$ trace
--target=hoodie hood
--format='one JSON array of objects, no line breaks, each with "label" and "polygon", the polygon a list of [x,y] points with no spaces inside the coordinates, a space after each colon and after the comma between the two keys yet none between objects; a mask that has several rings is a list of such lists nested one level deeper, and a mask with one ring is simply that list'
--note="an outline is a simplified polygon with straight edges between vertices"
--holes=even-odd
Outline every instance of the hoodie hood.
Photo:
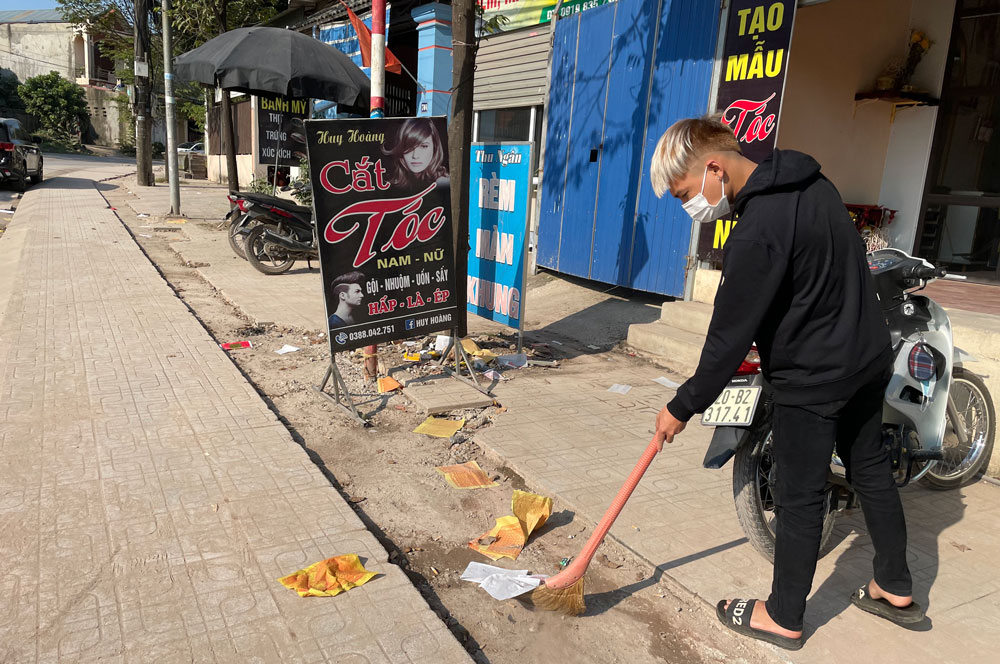
[{"label": "hoodie hood", "polygon": [[734,208],[738,215],[752,197],[767,192],[797,190],[804,189],[820,175],[820,165],[814,158],[801,152],[790,150],[774,150],[771,155],[757,166],[734,201]]}]

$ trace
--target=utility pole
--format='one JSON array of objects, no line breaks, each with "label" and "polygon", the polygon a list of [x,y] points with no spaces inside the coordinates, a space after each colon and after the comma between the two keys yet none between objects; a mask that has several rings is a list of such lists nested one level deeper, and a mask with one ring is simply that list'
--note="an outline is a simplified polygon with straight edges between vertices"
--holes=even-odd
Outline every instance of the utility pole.
[{"label": "utility pole", "polygon": [[[385,42],[386,34],[385,15],[385,0],[372,0],[372,31],[370,60],[371,64],[371,81],[370,118],[384,118],[385,60]],[[377,345],[369,345],[364,347],[364,377],[370,380],[376,380],[378,371]]]},{"label": "utility pole", "polygon": [[170,18],[171,5],[170,0],[161,0],[164,59],[164,93],[166,113],[167,150],[168,170],[168,180],[170,191],[170,214],[181,215],[176,134],[176,124],[175,101],[173,94],[172,37]]},{"label": "utility pole", "polygon": [[[452,0],[453,63],[452,106],[448,135],[453,228],[456,235],[453,239],[456,250],[456,296],[460,306],[464,307],[467,299],[467,281],[469,238],[468,226],[469,184],[470,173],[469,154],[472,135],[473,101],[473,83],[475,64],[475,22],[476,18],[474,0]],[[467,326],[457,330],[459,337],[467,335]]]},{"label": "utility pole", "polygon": [[134,0],[134,47],[135,69],[135,91],[134,108],[136,124],[136,153],[137,181],[139,186],[153,186],[151,144],[150,88],[149,81],[150,57],[149,58],[150,40],[148,21],[149,0]]},{"label": "utility pole", "polygon": [[[233,127],[231,98],[229,91],[222,89],[220,114],[221,118],[221,130],[222,148],[226,156],[228,188],[234,191],[239,191],[238,170],[236,155],[235,133]],[[219,35],[224,34],[228,29],[228,20],[227,16],[229,0],[222,0],[220,4],[219,21]]]}]

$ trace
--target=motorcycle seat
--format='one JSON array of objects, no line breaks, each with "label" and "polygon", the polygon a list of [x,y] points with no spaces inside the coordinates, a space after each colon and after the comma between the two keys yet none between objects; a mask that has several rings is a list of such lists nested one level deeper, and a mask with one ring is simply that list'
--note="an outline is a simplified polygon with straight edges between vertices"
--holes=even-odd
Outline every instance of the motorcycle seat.
[{"label": "motorcycle seat", "polygon": [[252,193],[248,192],[234,192],[234,196],[237,195],[252,202],[275,206],[292,213],[309,216],[312,212],[312,208],[298,205],[288,199],[265,194]]}]

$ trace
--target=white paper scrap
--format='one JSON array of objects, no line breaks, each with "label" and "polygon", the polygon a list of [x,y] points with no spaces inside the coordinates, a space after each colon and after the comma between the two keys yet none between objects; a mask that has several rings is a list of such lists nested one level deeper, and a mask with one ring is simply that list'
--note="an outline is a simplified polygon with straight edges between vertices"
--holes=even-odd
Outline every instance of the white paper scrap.
[{"label": "white paper scrap", "polygon": [[671,389],[677,389],[681,385],[665,377],[662,376],[657,378],[652,381]]},{"label": "white paper scrap", "polygon": [[437,335],[433,349],[441,353],[445,352],[451,340],[451,337],[446,335]]},{"label": "white paper scrap", "polygon": [[551,342],[553,344],[561,346],[564,345],[562,342],[552,339]]},{"label": "white paper scrap", "polygon": [[286,344],[283,347],[275,351],[276,354],[283,355],[289,353],[295,352],[301,350],[300,348]]},{"label": "white paper scrap", "polygon": [[613,384],[607,391],[623,395],[628,393],[632,389],[632,385],[618,384]]},{"label": "white paper scrap", "polygon": [[500,600],[507,600],[529,592],[539,586],[544,577],[537,575],[529,575],[528,570],[511,570],[471,561],[460,578],[463,580],[477,583],[495,599]]},{"label": "white paper scrap", "polygon": [[501,368],[511,368],[515,369],[527,366],[527,356],[524,352],[517,354],[511,354],[498,356],[496,361]]},{"label": "white paper scrap", "polygon": [[595,345],[589,344],[587,346],[588,349],[596,350],[600,350],[600,347]]}]

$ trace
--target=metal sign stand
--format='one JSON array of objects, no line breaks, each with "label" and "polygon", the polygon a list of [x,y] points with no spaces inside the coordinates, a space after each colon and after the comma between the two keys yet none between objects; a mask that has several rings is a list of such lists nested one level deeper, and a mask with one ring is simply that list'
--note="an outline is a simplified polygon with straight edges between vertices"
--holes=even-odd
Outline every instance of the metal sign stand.
[{"label": "metal sign stand", "polygon": [[[490,391],[479,383],[471,362],[461,342],[457,329],[452,331],[448,345],[443,353],[438,365],[453,378],[469,385],[487,396],[494,397]],[[455,351],[455,364],[454,369],[448,366],[447,358],[453,347]],[[469,376],[463,375],[461,368],[462,361],[466,366]]]},{"label": "metal sign stand", "polygon": [[[332,354],[330,365],[327,369],[321,383],[313,386],[313,390],[335,405],[363,426],[367,426],[371,423],[361,415],[355,405],[345,382],[336,364],[335,358]],[[324,389],[332,379],[334,392],[332,396]]]}]

